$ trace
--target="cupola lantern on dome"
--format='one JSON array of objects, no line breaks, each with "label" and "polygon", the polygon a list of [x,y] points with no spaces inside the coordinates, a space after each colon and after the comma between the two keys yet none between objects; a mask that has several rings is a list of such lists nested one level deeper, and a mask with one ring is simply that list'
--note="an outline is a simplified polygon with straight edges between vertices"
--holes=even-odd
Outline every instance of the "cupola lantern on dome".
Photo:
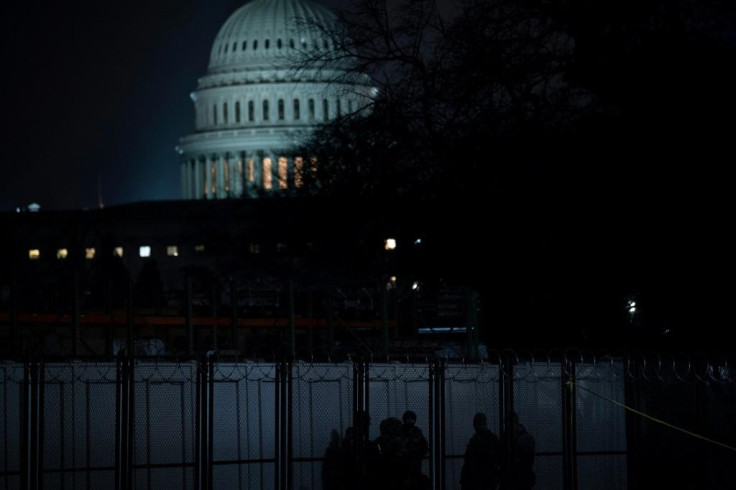
[{"label": "cupola lantern on dome", "polygon": [[256,197],[275,192],[283,193],[299,186],[303,159],[291,152],[297,142],[316,125],[367,106],[373,91],[368,77],[345,77],[348,68],[343,64],[304,64],[316,50],[333,51],[338,27],[336,16],[330,9],[314,0],[251,0],[232,13],[219,30],[212,45],[207,73],[199,79],[196,90],[190,96],[195,108],[195,132],[180,139],[182,192],[183,199],[218,199]]}]

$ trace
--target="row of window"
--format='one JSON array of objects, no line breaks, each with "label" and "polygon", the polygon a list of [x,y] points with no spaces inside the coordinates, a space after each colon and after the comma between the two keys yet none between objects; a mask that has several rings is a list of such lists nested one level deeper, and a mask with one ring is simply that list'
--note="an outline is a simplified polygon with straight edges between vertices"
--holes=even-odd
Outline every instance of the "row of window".
[{"label": "row of window", "polygon": [[[138,248],[138,256],[144,258],[151,257],[151,246],[147,245],[143,245]],[[176,245],[170,245],[166,247],[166,255],[170,257],[179,257],[179,247]],[[59,260],[64,260],[68,258],[70,254],[69,249],[65,248],[58,248],[56,251],[56,258]],[[97,251],[95,247],[88,247],[84,249],[84,259],[91,260],[96,257]],[[42,255],[40,249],[34,248],[28,250],[28,258],[31,260],[40,260]],[[113,256],[122,258],[125,252],[123,247],[118,246],[113,248]],[[196,245],[194,248],[195,252],[201,253],[204,252],[204,245]]]},{"label": "row of window", "polygon": [[[220,109],[219,104],[213,104],[211,113],[212,117],[211,121],[213,125],[228,124],[230,118],[228,103],[223,102]],[[278,99],[276,111],[276,120],[283,121],[286,119],[286,104],[284,99]],[[260,121],[269,121],[271,118],[271,109],[269,100],[263,100],[261,106],[261,117]],[[302,117],[300,100],[295,98],[292,102],[292,107],[291,120],[301,120]],[[253,100],[247,102],[247,122],[256,122],[256,106]],[[236,101],[234,105],[233,123],[239,123],[244,122],[240,101]],[[307,103],[307,119],[312,120],[316,119],[316,105],[315,100],[310,98]],[[330,112],[330,102],[326,99],[322,99],[322,121],[328,121]],[[342,104],[340,99],[336,99],[336,114],[339,118],[342,114]],[[349,99],[347,102],[347,109],[348,113],[353,112],[353,101]]]},{"label": "row of window", "polygon": [[[229,41],[221,43],[218,49],[218,55],[223,55],[229,52],[233,53],[237,52],[239,44],[237,40],[230,43]],[[301,49],[306,49],[309,47],[309,43],[305,38],[301,38],[299,42]],[[324,50],[330,50],[331,44],[327,39],[323,39],[321,45]],[[257,51],[259,47],[259,43],[257,39],[254,39],[250,44],[252,51]],[[277,49],[281,49],[287,46],[279,37],[275,44]],[[240,44],[241,51],[246,52],[248,49],[248,40],[243,40]],[[291,49],[296,49],[297,43],[294,38],[288,40],[288,47]],[[316,38],[312,40],[311,47],[316,50],[320,48],[320,43]],[[270,39],[265,39],[263,43],[263,48],[267,50],[271,48],[271,44]]]},{"label": "row of window", "polygon": [[[138,246],[138,256],[142,258],[147,258],[151,256],[152,251],[151,246],[147,245]],[[179,247],[176,245],[168,245],[166,248],[166,255],[170,257],[179,257]],[[59,260],[66,260],[69,256],[69,250],[66,248],[57,248],[55,257]],[[41,256],[41,249],[33,248],[28,250],[28,258],[31,260],[40,260]],[[84,255],[85,259],[90,260],[94,259],[97,252],[95,247],[88,247],[84,249]],[[397,241],[393,238],[387,238],[384,242],[384,246],[385,250],[395,250]],[[122,258],[126,252],[122,246],[118,246],[113,248],[113,256]],[[249,252],[252,254],[260,254],[260,245],[257,243],[249,243]],[[202,253],[206,250],[204,245],[201,244],[193,246],[196,253]],[[277,242],[276,247],[277,252],[283,252],[286,248],[286,244]]]}]

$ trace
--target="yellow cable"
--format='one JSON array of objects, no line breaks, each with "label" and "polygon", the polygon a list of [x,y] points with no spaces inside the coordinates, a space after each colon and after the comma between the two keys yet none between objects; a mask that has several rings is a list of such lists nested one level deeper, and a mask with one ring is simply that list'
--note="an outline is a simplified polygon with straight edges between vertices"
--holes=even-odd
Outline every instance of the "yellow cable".
[{"label": "yellow cable", "polygon": [[[646,414],[642,412],[627,406],[621,403],[592,391],[579,385],[575,385],[580,389],[606,400],[631,412],[641,416],[656,423],[658,423],[691,436],[730,450],[736,452],[736,448],[708,438],[696,433],[691,432]],[[571,390],[575,384],[571,380],[566,383]]]}]

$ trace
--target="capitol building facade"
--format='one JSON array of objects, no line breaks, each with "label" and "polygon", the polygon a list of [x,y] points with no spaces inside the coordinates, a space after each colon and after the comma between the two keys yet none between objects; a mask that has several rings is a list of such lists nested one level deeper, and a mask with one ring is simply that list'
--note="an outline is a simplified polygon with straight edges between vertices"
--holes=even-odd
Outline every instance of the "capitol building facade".
[{"label": "capitol building facade", "polygon": [[191,95],[195,112],[195,132],[181,138],[177,147],[181,160],[181,190],[183,199],[211,199],[250,198],[287,192],[302,185],[304,173],[317,163],[294,152],[298,144],[315,126],[341,116],[365,110],[370,103],[373,89],[367,76],[355,76],[345,58],[333,55],[340,49],[335,42],[338,33],[337,18],[331,10],[313,0],[251,0],[231,14],[215,37],[206,74],[198,80],[197,88]]}]

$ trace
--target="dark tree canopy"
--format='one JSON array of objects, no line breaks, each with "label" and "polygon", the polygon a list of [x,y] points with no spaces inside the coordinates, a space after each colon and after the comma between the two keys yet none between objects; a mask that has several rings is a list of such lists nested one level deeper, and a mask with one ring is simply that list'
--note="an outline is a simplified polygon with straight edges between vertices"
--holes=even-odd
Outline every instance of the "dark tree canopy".
[{"label": "dark tree canopy", "polygon": [[[652,332],[676,331],[703,319],[715,322],[724,310],[723,290],[705,279],[710,267],[720,263],[729,240],[717,224],[728,207],[723,159],[729,152],[727,120],[735,108],[733,64],[736,35],[733,6],[720,0],[642,1],[466,0],[440,11],[432,1],[387,2],[378,0],[359,0],[356,9],[341,16],[345,30],[336,40],[336,57],[352,59],[356,72],[370,73],[379,91],[370,109],[342,117],[321,127],[300,151],[317,157],[314,183],[323,195],[405,199],[412,202],[434,238],[443,273],[463,271],[464,279],[486,291],[486,309],[497,323],[572,325],[579,335],[604,338],[603,330],[634,328],[624,316],[624,298],[635,295],[649,298],[646,322]],[[691,306],[688,299],[709,306],[705,308]]]}]

